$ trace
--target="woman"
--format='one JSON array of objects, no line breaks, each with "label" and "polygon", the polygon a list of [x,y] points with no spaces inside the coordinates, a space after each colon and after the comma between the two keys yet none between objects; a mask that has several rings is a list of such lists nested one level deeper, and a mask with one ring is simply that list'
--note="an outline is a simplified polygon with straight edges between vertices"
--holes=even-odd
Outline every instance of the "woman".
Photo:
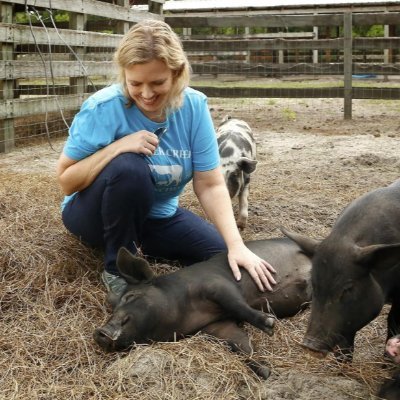
[{"label": "woman", "polygon": [[[115,61],[119,68],[119,82],[99,91],[86,100],[71,125],[70,132],[57,166],[58,180],[66,196],[62,205],[63,222],[68,230],[90,245],[103,247],[105,252],[105,270],[101,277],[107,289],[121,295],[127,285],[116,269],[116,257],[119,247],[124,246],[134,253],[140,249],[145,255],[170,260],[177,260],[186,265],[201,261],[227,249],[230,267],[236,279],[241,280],[239,265],[248,271],[260,289],[272,290],[274,269],[245,246],[236,225],[228,192],[220,169],[217,143],[205,95],[188,87],[190,68],[179,39],[168,25],[160,21],[147,20],[137,24],[124,36],[115,54]],[[200,203],[213,225],[178,205],[179,195],[190,180]]]}]

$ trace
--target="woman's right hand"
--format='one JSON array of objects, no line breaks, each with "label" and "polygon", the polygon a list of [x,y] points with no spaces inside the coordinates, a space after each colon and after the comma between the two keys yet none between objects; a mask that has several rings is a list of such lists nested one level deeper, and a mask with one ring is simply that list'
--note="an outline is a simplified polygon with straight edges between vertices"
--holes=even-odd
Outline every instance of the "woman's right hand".
[{"label": "woman's right hand", "polygon": [[148,156],[152,156],[157,148],[159,141],[155,134],[144,130],[127,135],[115,141],[87,157],[79,161],[71,159],[62,153],[57,164],[57,175],[58,181],[64,193],[69,195],[77,191],[81,191],[91,184],[106,165],[114,158],[120,154],[130,152],[141,154]]},{"label": "woman's right hand", "polygon": [[115,144],[119,149],[119,153],[132,152],[149,156],[153,155],[159,143],[158,137],[154,133],[144,130],[142,130],[137,132],[127,135],[116,141]]}]

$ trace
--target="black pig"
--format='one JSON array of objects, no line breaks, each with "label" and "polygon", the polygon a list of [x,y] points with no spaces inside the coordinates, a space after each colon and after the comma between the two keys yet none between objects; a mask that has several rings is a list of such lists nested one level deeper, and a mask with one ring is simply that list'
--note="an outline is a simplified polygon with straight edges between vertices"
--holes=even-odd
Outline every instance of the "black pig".
[{"label": "black pig", "polygon": [[[116,351],[126,349],[132,345],[154,341],[169,341],[201,331],[222,339],[228,342],[233,350],[242,352],[250,356],[252,352],[252,346],[246,333],[237,324],[241,322],[247,322],[269,334],[273,333],[274,317],[262,311],[272,312],[277,318],[293,316],[301,310],[311,299],[309,275],[311,263],[296,244],[286,238],[247,242],[247,246],[259,256],[270,261],[277,271],[276,279],[277,283],[272,292],[260,292],[247,272],[243,271],[241,282],[236,282],[229,266],[226,253],[221,253],[207,260],[169,274],[154,277],[148,264],[145,260],[135,257],[123,248],[119,251],[117,264],[120,271],[129,284],[125,293],[114,302],[113,314],[104,326],[95,330],[94,339],[106,351]],[[256,373],[265,378],[269,376],[269,368],[249,359],[248,364]]]},{"label": "black pig", "polygon": [[312,258],[312,270],[311,275],[313,294],[313,299],[308,327],[303,343],[306,348],[324,355],[333,350],[345,360],[351,360],[356,332],[373,320],[380,312],[385,303],[392,303],[388,318],[388,332],[386,340],[400,332],[400,179],[389,186],[374,190],[357,199],[345,208],[337,220],[329,236],[321,241],[315,240],[283,230],[291,238]]}]

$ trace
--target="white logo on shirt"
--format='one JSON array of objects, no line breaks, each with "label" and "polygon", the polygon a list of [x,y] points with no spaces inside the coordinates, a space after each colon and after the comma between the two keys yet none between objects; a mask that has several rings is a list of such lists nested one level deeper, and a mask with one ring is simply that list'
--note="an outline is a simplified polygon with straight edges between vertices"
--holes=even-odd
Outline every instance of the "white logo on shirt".
[{"label": "white logo on shirt", "polygon": [[162,186],[179,185],[182,179],[182,173],[183,169],[181,165],[154,165],[150,164],[149,166],[152,172],[157,185]]}]

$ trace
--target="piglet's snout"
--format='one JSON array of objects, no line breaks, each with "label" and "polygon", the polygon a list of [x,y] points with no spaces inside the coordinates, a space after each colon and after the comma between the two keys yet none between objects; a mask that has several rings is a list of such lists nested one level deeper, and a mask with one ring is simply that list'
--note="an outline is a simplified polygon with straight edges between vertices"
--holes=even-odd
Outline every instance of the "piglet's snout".
[{"label": "piglet's snout", "polygon": [[121,333],[121,329],[114,329],[106,326],[104,327],[99,328],[96,330],[98,335],[112,341],[116,341],[119,337]]},{"label": "piglet's snout", "polygon": [[104,326],[96,329],[95,330],[93,336],[96,342],[104,349],[109,351],[113,350],[117,341],[121,335],[122,331],[121,327],[116,327],[112,325],[108,324]]},{"label": "piglet's snout", "polygon": [[400,335],[396,335],[396,336],[389,339],[386,345],[386,355],[390,357],[395,363],[400,363]]}]

